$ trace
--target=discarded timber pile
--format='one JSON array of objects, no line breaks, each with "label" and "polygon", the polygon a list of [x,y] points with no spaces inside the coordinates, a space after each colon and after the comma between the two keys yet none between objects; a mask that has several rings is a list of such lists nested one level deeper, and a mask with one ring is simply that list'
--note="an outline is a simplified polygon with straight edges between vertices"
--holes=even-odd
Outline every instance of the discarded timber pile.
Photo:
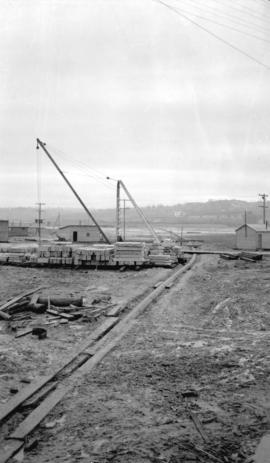
[{"label": "discarded timber pile", "polygon": [[[46,337],[47,330],[44,328],[48,325],[57,325],[80,319],[83,322],[91,322],[97,320],[97,318],[103,315],[107,315],[109,309],[115,308],[116,304],[112,304],[110,296],[106,295],[95,297],[91,303],[86,306],[82,297],[60,296],[54,296],[50,295],[46,296],[38,294],[44,287],[39,287],[35,289],[24,293],[11,299],[0,307],[0,318],[9,322],[11,330],[15,332],[17,337],[21,337],[30,334],[38,335],[39,339]],[[36,322],[36,315],[39,314],[38,326]]]},{"label": "discarded timber pile", "polygon": [[114,246],[114,262],[118,265],[136,265],[141,266],[148,262],[147,251],[146,246],[144,242],[117,242]]},{"label": "discarded timber pile", "polygon": [[75,266],[80,266],[95,265],[99,264],[102,265],[113,265],[114,245],[94,245],[91,247],[85,247],[75,248],[73,251],[73,262]]}]

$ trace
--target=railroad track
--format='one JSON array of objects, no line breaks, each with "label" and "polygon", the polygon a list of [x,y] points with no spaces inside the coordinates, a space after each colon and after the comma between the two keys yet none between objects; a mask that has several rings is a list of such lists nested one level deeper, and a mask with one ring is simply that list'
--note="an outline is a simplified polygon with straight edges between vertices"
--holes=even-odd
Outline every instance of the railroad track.
[{"label": "railroad track", "polygon": [[[68,384],[68,378],[76,379],[92,370],[120,341],[132,327],[135,322],[136,317],[142,313],[163,291],[172,287],[176,279],[192,267],[196,260],[195,254],[186,265],[175,271],[164,281],[159,284],[124,316],[112,310],[111,315],[92,333],[80,344],[76,348],[62,366],[49,375],[41,377],[36,381],[24,388],[14,396],[11,400],[0,406],[0,427],[4,424],[8,424],[7,428],[11,428],[9,421],[19,414],[23,419],[19,424],[6,438],[8,442],[0,456],[0,463],[5,463],[24,447],[30,435],[39,425],[43,420],[73,387],[72,383]],[[16,422],[21,421],[16,418]]]}]

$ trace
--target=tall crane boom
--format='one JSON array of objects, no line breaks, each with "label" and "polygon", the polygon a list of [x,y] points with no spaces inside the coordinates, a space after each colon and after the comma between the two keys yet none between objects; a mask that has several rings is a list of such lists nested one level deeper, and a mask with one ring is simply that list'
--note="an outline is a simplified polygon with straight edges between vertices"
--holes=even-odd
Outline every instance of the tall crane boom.
[{"label": "tall crane boom", "polygon": [[157,234],[151,225],[147,220],[145,216],[142,211],[137,204],[134,199],[129,192],[122,180],[117,181],[119,182],[129,199],[133,205],[137,212],[140,216],[144,222],[146,226],[154,238],[155,242],[159,243],[160,245],[160,240]]},{"label": "tall crane boom", "polygon": [[108,244],[110,244],[110,242],[108,238],[101,228],[100,226],[94,217],[80,197],[79,195],[73,187],[63,172],[53,158],[46,148],[45,146],[46,144],[37,138],[37,148],[40,146],[53,164],[56,168],[67,184],[77,199],[84,209],[87,214],[91,219],[97,227],[100,233]]}]

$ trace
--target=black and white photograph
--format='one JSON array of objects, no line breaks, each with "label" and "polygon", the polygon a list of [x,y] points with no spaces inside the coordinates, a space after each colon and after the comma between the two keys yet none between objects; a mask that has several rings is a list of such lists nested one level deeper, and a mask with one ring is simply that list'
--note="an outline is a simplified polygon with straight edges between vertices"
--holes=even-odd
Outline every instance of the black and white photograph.
[{"label": "black and white photograph", "polygon": [[0,432],[0,463],[270,463],[270,0],[0,0]]}]

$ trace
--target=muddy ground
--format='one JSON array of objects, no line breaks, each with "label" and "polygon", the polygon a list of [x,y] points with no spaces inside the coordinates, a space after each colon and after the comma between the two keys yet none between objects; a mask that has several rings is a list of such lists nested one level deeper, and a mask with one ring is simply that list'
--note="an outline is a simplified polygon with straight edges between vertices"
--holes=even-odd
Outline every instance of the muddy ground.
[{"label": "muddy ground", "polygon": [[[270,257],[265,257],[261,262],[225,261],[216,256],[202,256],[197,263],[171,290],[166,292],[137,320],[136,324],[115,350],[109,355],[89,374],[77,381],[72,390],[47,418],[34,434],[39,443],[37,448],[24,454],[24,463],[45,462],[141,463],[152,462],[174,463],[179,462],[250,462],[261,437],[269,431],[270,409],[270,351]],[[41,342],[32,351],[33,341],[26,338],[14,341],[11,333],[6,333],[2,322],[0,335],[2,363],[1,384],[6,386],[2,399],[7,399],[10,380],[19,381],[20,374],[44,374],[57,359],[59,352],[65,353],[70,346],[84,337],[89,326],[74,327],[65,325],[50,334],[51,338]],[[8,274],[9,288],[2,288],[2,299],[25,288],[26,282],[34,286],[47,281],[60,289],[64,287],[74,293],[86,290],[89,285],[109,286],[114,298],[129,298],[139,290],[143,292],[153,280],[158,280],[167,270],[150,270],[133,273],[98,272],[78,273],[75,290],[73,271],[64,271],[57,276],[49,270],[21,270],[7,267]]]}]

